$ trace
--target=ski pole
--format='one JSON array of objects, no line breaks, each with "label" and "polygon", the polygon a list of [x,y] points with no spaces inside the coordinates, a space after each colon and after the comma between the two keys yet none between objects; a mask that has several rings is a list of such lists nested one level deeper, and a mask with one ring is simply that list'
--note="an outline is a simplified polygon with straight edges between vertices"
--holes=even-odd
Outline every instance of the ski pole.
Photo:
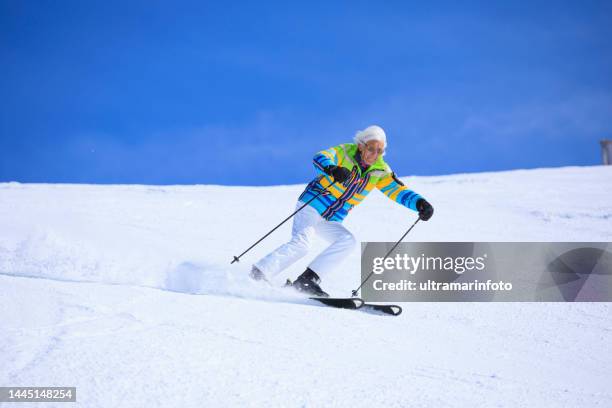
[{"label": "ski pole", "polygon": [[242,253],[238,256],[234,256],[234,258],[230,264],[232,264],[235,262],[239,262],[239,259],[268,236],[304,208],[311,202],[322,194],[326,192],[332,186],[336,183],[335,179],[329,186],[320,192],[312,198],[302,206],[290,215],[284,220],[261,238]]},{"label": "ski pole", "polygon": [[[417,218],[417,219],[412,225],[404,234],[393,246],[387,253],[384,257],[382,262],[383,264],[386,259],[413,228],[420,220],[420,218]],[[352,295],[353,297],[357,296],[358,292],[363,285],[367,282],[374,272],[373,270],[361,283],[358,288],[352,291]]]}]

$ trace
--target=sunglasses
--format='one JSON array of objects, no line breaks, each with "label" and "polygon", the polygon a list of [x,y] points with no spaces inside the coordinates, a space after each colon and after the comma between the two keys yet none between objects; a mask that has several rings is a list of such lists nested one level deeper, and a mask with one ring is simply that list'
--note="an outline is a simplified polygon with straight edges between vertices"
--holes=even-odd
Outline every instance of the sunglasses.
[{"label": "sunglasses", "polygon": [[365,145],[365,149],[371,154],[375,154],[380,155],[384,152],[384,149],[377,148],[373,146],[371,146]]}]

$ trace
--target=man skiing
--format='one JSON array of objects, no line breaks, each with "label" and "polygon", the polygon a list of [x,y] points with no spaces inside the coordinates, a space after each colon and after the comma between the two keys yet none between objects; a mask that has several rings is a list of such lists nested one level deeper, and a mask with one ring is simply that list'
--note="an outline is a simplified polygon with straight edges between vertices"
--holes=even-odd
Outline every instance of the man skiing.
[{"label": "man skiing", "polygon": [[383,159],[387,145],[386,134],[382,128],[374,125],[356,133],[353,143],[342,144],[317,153],[314,157],[314,165],[319,175],[309,183],[298,199],[298,209],[314,197],[319,195],[294,216],[291,240],[276,249],[253,265],[250,275],[254,280],[267,280],[266,277],[274,276],[307,254],[315,236],[319,235],[331,244],[311,262],[306,269],[292,284],[297,290],[316,296],[329,296],[320,287],[320,275],[325,276],[341,263],[354,248],[356,241],[352,233],[343,226],[342,222],[352,208],[360,203],[374,187],[396,202],[419,213],[419,217],[426,222],[431,218],[434,211],[432,206],[422,197],[404,185],[395,175]]}]

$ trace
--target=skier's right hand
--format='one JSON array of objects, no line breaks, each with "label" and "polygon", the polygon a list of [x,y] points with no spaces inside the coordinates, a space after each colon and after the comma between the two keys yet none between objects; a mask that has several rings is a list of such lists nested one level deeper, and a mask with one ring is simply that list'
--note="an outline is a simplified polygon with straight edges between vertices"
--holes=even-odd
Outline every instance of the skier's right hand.
[{"label": "skier's right hand", "polygon": [[325,172],[333,177],[336,182],[342,183],[348,179],[350,177],[351,173],[348,169],[345,168],[340,166],[331,165],[326,167],[325,168]]}]

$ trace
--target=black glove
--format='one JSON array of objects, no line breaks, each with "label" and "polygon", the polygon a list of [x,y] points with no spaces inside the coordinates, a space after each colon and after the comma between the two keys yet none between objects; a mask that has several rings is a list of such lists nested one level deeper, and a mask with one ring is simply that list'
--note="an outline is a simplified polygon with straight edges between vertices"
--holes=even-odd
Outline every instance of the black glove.
[{"label": "black glove", "polygon": [[325,166],[324,172],[333,177],[336,182],[342,183],[348,179],[350,177],[351,173],[348,169],[345,168],[340,166],[331,165],[326,167]]},{"label": "black glove", "polygon": [[417,201],[416,206],[417,210],[419,213],[419,218],[424,221],[427,221],[433,216],[434,210],[430,203],[425,200],[426,199],[421,198]]}]

